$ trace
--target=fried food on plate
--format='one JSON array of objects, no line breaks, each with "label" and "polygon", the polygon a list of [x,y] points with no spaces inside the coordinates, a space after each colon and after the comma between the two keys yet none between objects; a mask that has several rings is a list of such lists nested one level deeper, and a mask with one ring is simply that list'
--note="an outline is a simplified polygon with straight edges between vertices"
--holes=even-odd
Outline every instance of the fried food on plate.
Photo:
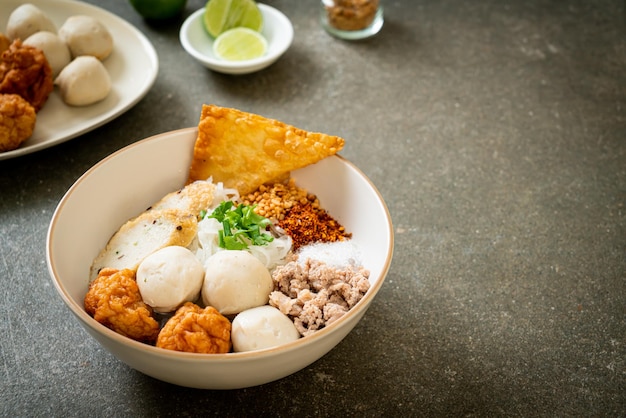
[{"label": "fried food on plate", "polygon": [[252,192],[263,184],[273,180],[284,178],[289,172],[317,162],[340,151],[343,147],[345,141],[340,137],[305,131],[278,121],[238,110],[210,105],[203,105],[188,181],[205,180],[211,177],[215,183],[222,182],[225,187],[236,188],[242,196]]},{"label": "fried food on plate", "polygon": [[0,152],[6,152],[17,148],[32,135],[36,121],[36,114],[35,110],[27,101],[17,94],[0,94]]},{"label": "fried food on plate", "polygon": [[11,41],[7,36],[2,33],[0,33],[0,54],[9,48]]},{"label": "fried food on plate", "polygon": [[95,320],[120,334],[142,342],[154,342],[159,334],[159,324],[152,316],[152,309],[143,302],[139,289],[135,280],[135,272],[130,270],[119,270],[108,268],[101,270],[96,279],[90,285],[84,300],[85,309]]},{"label": "fried food on plate", "polygon": [[90,278],[96,277],[102,268],[129,269],[136,271],[142,260],[154,252],[167,246],[175,245],[185,247],[189,245],[196,235],[198,226],[197,216],[189,213],[173,209],[153,210],[147,211],[128,221],[113,235],[105,247],[96,258],[92,264]]},{"label": "fried food on plate", "polygon": [[43,107],[54,87],[53,83],[52,70],[44,54],[40,49],[27,45],[23,45],[20,39],[16,39],[11,44],[0,56],[0,93],[7,94],[17,94],[21,96],[26,100],[38,111]]},{"label": "fried food on plate", "polygon": [[203,309],[191,302],[187,302],[177,310],[174,316],[168,320],[158,335],[156,346],[161,348],[179,351],[210,354],[229,353],[231,346],[231,324],[229,320],[218,312],[215,308],[208,306]]}]

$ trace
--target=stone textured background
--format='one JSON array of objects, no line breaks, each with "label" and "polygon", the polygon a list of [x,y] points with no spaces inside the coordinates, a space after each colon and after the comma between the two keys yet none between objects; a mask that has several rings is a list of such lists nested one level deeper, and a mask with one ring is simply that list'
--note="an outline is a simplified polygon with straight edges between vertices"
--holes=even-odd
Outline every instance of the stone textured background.
[{"label": "stone textured background", "polygon": [[[295,40],[287,54],[269,69],[248,76],[228,76],[207,71],[184,52],[177,38],[182,19],[161,26],[144,22],[125,0],[91,1],[136,25],[152,41],[159,55],[160,71],[154,87],[136,107],[101,128],[53,148],[0,163],[0,285],[0,415],[7,416],[397,416],[622,416],[626,414],[626,14],[623,1],[384,0],[385,24],[379,36],[362,42],[346,42],[328,36],[319,25],[317,1],[267,0],[293,20]],[[196,125],[202,103],[213,103],[262,114],[303,128],[340,135],[348,141],[342,154],[358,165],[377,186],[388,204],[395,228],[395,256],[385,284],[363,320],[343,342],[315,364],[287,378],[260,387],[222,392],[191,390],[156,381],[121,364],[83,331],[56,293],[47,272],[44,244],[49,221],[58,201],[77,178],[97,161],[130,143],[158,133]],[[189,0],[185,17],[204,5],[201,0]]]}]

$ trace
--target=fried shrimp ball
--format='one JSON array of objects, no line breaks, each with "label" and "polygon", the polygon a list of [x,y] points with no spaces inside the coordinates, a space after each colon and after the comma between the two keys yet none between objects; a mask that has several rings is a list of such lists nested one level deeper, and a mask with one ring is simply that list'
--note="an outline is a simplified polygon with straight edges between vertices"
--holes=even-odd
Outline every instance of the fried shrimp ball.
[{"label": "fried shrimp ball", "polygon": [[120,270],[109,268],[103,268],[96,279],[91,283],[84,300],[85,309],[95,320],[120,334],[142,342],[155,342],[159,332],[159,323],[153,318],[151,308],[143,302],[135,278],[135,271],[127,269]]},{"label": "fried shrimp ball", "polygon": [[229,320],[218,312],[215,308],[208,306],[203,309],[191,302],[187,302],[177,310],[174,316],[167,321],[158,336],[156,346],[167,349],[178,351],[212,354],[229,353],[231,346],[231,324]]},{"label": "fried shrimp ball", "polygon": [[6,152],[17,148],[27,139],[32,135],[36,121],[36,113],[33,107],[25,100],[21,96],[14,94],[0,94],[0,152]]},{"label": "fried shrimp ball", "polygon": [[11,41],[7,36],[2,33],[0,33],[0,54],[9,48]]},{"label": "fried shrimp ball", "polygon": [[42,51],[35,47],[22,44],[21,40],[15,39],[11,44],[0,56],[0,93],[9,94],[17,94],[21,96],[25,99],[38,111],[43,107],[54,87],[51,67]]}]

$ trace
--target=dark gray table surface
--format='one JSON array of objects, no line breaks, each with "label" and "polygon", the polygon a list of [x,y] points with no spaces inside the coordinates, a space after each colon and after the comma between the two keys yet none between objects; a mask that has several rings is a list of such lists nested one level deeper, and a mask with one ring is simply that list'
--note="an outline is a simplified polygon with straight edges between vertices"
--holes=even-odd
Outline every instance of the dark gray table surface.
[{"label": "dark gray table surface", "polygon": [[[203,68],[184,52],[177,37],[182,19],[160,25],[148,24],[137,15],[126,0],[91,1],[131,22],[149,38],[159,54],[160,70],[154,87],[135,107],[113,121],[78,138],[39,152],[0,162],[0,416],[444,416],[626,416],[626,38],[624,1],[385,0],[385,25],[378,37],[362,42],[346,42],[328,36],[319,25],[317,0],[267,0],[293,20],[295,39],[288,53],[267,70],[247,76],[224,76]],[[394,223],[396,252],[386,282],[362,321],[344,341],[315,364],[284,379],[258,387],[229,391],[204,391],[178,387],[149,378],[118,361],[84,332],[56,293],[46,269],[45,239],[50,218],[63,193],[93,164],[122,147],[155,134],[196,125],[202,103],[213,103],[261,114],[304,128],[339,135],[348,141],[341,154],[357,164],[373,181],[387,202]],[[202,1],[189,0],[185,17],[204,5]]]}]

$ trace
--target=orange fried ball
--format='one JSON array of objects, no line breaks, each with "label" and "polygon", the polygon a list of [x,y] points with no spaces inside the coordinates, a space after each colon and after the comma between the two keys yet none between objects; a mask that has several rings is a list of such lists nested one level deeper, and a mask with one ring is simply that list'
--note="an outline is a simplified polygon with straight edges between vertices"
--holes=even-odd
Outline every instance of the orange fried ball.
[{"label": "orange fried ball", "polygon": [[187,302],[177,310],[174,316],[167,321],[158,336],[156,346],[167,349],[178,351],[212,354],[229,353],[231,346],[231,324],[229,320],[218,312],[215,308],[209,306],[203,309],[191,302]]},{"label": "orange fried ball", "polygon": [[127,269],[120,270],[109,268],[103,268],[96,279],[90,284],[89,289],[85,297],[84,304],[86,310],[95,320],[120,334],[142,342],[155,342],[159,332],[159,324],[152,316],[152,309],[143,302],[135,278],[135,271]]},{"label": "orange fried ball", "polygon": [[53,81],[52,70],[43,52],[39,49],[31,46],[25,45],[17,38],[11,44],[0,56],[0,93],[9,94],[17,94],[21,96],[25,99],[38,111],[43,107],[54,87]]},{"label": "orange fried ball", "polygon": [[7,49],[8,49],[11,43],[11,41],[7,36],[2,33],[0,33],[0,53],[1,53]]},{"label": "orange fried ball", "polygon": [[0,152],[6,152],[17,148],[32,135],[36,121],[36,113],[34,108],[24,99],[20,96],[15,94],[0,94]]}]

